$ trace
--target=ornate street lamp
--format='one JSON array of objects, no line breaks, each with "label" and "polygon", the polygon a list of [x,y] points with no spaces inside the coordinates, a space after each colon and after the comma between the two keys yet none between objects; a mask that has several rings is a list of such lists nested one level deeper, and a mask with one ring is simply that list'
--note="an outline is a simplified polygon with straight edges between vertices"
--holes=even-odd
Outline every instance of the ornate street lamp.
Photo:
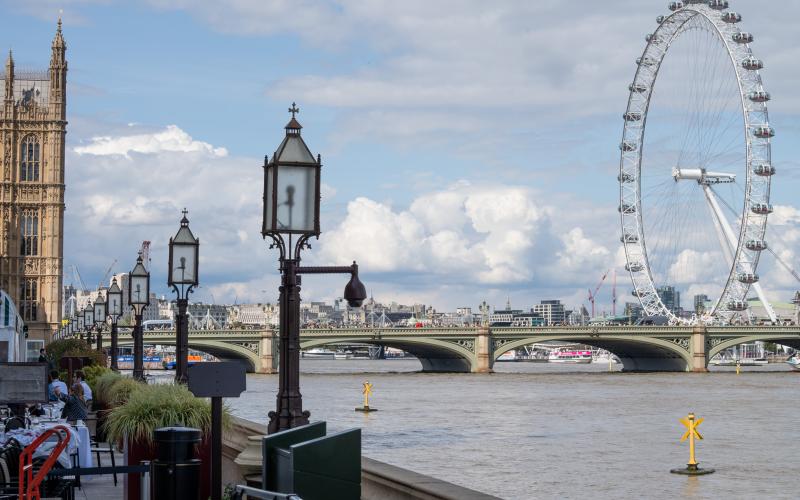
[{"label": "ornate street lamp", "polygon": [[118,337],[117,322],[122,313],[122,291],[118,285],[116,277],[113,277],[111,285],[106,294],[107,311],[111,319],[111,369],[118,372]]},{"label": "ornate street lamp", "polygon": [[107,319],[107,299],[103,300],[100,292],[98,290],[98,297],[94,304],[94,315],[95,325],[97,329],[97,333],[96,348],[98,352],[102,353],[102,332]]},{"label": "ornate street lamp", "polygon": [[92,337],[91,332],[94,325],[94,310],[92,302],[87,302],[87,306],[84,310],[84,328],[86,332],[86,340],[90,347],[92,342]]},{"label": "ornate street lamp", "polygon": [[133,377],[138,380],[144,381],[143,358],[143,342],[142,317],[144,310],[149,303],[149,293],[150,275],[143,264],[142,253],[139,252],[136,265],[129,275],[129,283],[128,292],[129,302],[134,311],[135,323],[133,332],[134,340],[134,360]]},{"label": "ornate street lamp", "polygon": [[[295,117],[299,110],[293,102],[289,112],[293,115],[285,128],[287,134],[270,161],[265,156],[264,177],[262,236],[272,238],[271,248],[278,248],[281,275],[280,296],[280,339],[279,384],[275,412],[269,412],[268,432],[272,433],[306,424],[311,412],[302,410],[302,396],[299,389],[300,329],[300,296],[301,274],[319,274],[342,273],[350,274],[351,278],[344,291],[344,297],[352,307],[359,307],[367,296],[365,288],[358,278],[358,267],[355,262],[350,266],[300,267],[300,251],[310,247],[307,242],[312,236],[318,238],[320,231],[319,215],[320,209],[320,181],[321,159],[319,155],[315,158],[301,137],[300,131],[302,127]],[[293,246],[293,238],[296,234],[297,239]]]},{"label": "ornate street lamp", "polygon": [[80,310],[76,312],[77,326],[76,333],[78,338],[83,338],[84,328],[84,310]]},{"label": "ornate street lamp", "polygon": [[187,314],[188,296],[198,284],[199,239],[195,238],[190,229],[186,209],[184,209],[179,229],[174,238],[171,238],[169,243],[168,286],[171,286],[177,295],[177,302],[178,312],[176,320],[176,382],[183,383],[187,382],[188,356],[188,318]]}]

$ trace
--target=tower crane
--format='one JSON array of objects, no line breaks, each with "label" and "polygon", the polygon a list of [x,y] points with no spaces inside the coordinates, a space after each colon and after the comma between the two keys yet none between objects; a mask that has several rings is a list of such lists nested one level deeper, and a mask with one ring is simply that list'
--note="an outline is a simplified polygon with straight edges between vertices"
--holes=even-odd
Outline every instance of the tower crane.
[{"label": "tower crane", "polygon": [[612,315],[616,318],[617,294],[617,273],[616,268],[613,272],[613,277],[612,300]]},{"label": "tower crane", "polygon": [[143,264],[146,270],[149,271],[149,262],[150,264],[149,252],[151,241],[145,240],[141,244],[141,249]]},{"label": "tower crane", "polygon": [[73,277],[77,279],[77,283],[75,284],[80,284],[81,288],[81,289],[84,293],[88,293],[88,289],[83,281],[81,276],[77,267],[77,265],[73,264],[72,263]]},{"label": "tower crane", "polygon": [[597,294],[602,286],[608,275],[611,270],[607,270],[602,277],[600,281],[593,292],[589,288],[589,294],[588,299],[591,304],[591,318],[593,319],[595,316],[595,301]]},{"label": "tower crane", "polygon": [[106,271],[98,286],[98,288],[102,287],[103,285],[107,280],[112,270],[114,265],[117,263],[117,259],[114,259],[113,261]]}]

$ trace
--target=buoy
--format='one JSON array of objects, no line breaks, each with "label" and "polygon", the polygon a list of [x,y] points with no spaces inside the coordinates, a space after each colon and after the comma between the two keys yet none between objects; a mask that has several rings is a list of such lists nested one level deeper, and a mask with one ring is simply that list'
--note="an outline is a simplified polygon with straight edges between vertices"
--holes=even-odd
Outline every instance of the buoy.
[{"label": "buoy", "polygon": [[697,427],[704,421],[703,417],[697,420],[692,412],[687,417],[679,420],[687,429],[679,441],[684,442],[688,437],[690,448],[690,454],[689,461],[685,469],[673,469],[669,472],[676,474],[689,475],[693,476],[710,474],[716,471],[713,469],[703,469],[699,467],[695,457],[695,439],[702,440],[703,438],[697,430]]},{"label": "buoy", "polygon": [[364,403],[362,407],[356,407],[354,411],[368,413],[378,411],[378,409],[374,408],[370,408],[369,403],[369,397],[372,393],[372,389],[373,385],[367,381],[365,381],[362,386],[362,393],[364,396]]},{"label": "buoy", "polygon": [[736,365],[736,373],[737,375],[740,374],[741,370],[741,366],[740,362],[737,362]]}]

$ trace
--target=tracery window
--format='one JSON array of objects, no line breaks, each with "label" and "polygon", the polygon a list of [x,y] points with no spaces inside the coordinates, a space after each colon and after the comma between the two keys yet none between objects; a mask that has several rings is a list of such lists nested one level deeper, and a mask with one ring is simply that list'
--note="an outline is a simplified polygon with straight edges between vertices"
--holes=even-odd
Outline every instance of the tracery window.
[{"label": "tracery window", "polygon": [[23,210],[21,214],[20,224],[21,236],[21,245],[20,254],[24,256],[34,256],[38,255],[39,218],[36,210]]},{"label": "tracery window", "polygon": [[24,322],[25,321],[37,321],[38,301],[37,297],[38,289],[38,280],[35,278],[29,278],[23,280],[21,284],[20,303],[20,314]]},{"label": "tracery window", "polygon": [[39,180],[40,162],[40,147],[38,139],[33,135],[28,135],[22,140],[20,171],[20,180],[30,182]]}]

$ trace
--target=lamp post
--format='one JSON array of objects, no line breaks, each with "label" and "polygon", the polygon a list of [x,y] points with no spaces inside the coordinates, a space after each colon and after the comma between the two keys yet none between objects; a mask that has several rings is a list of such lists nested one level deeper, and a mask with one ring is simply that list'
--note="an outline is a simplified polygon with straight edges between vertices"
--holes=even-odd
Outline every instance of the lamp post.
[{"label": "lamp post", "polygon": [[86,307],[84,310],[84,326],[86,333],[86,340],[90,347],[92,343],[92,335],[91,333],[94,326],[94,310],[92,302],[88,302]]},{"label": "lamp post", "polygon": [[84,310],[80,310],[76,312],[77,322],[76,333],[78,338],[84,339]]},{"label": "lamp post", "polygon": [[149,293],[150,275],[143,265],[142,253],[140,251],[134,268],[129,275],[129,283],[128,292],[129,302],[134,311],[135,323],[133,332],[134,340],[134,359],[133,378],[139,380],[144,381],[143,358],[143,344],[142,315],[144,310],[149,303]]},{"label": "lamp post", "polygon": [[98,291],[98,296],[94,304],[94,318],[97,331],[96,348],[98,352],[102,353],[102,337],[103,327],[107,320],[107,297],[104,301],[99,290]]},{"label": "lamp post", "polygon": [[[292,116],[285,128],[286,135],[270,162],[265,156],[264,177],[262,237],[273,239],[270,248],[278,248],[281,277],[280,294],[280,337],[279,384],[275,411],[269,413],[268,433],[272,433],[306,424],[311,412],[302,410],[302,396],[299,389],[299,371],[300,349],[299,339],[300,321],[300,296],[301,274],[324,274],[341,273],[350,274],[351,278],[344,290],[344,297],[352,307],[359,307],[367,296],[365,288],[358,278],[358,267],[355,262],[350,266],[306,267],[300,266],[300,251],[309,247],[308,238],[319,236],[320,184],[321,159],[319,155],[315,158],[301,137],[300,131],[302,127],[295,117],[299,110],[293,102],[289,111]],[[297,238],[293,246],[293,237]]]},{"label": "lamp post", "polygon": [[198,284],[199,246],[199,239],[194,237],[190,229],[186,210],[184,208],[179,230],[169,243],[168,286],[172,287],[177,296],[177,304],[178,312],[176,320],[176,374],[175,381],[179,383],[186,383],[188,366],[188,319],[187,314],[188,296]]},{"label": "lamp post", "polygon": [[111,319],[111,369],[114,371],[119,371],[118,366],[118,337],[117,322],[122,313],[122,291],[118,285],[116,277],[113,277],[111,286],[108,290],[106,296],[107,308],[108,314]]}]

